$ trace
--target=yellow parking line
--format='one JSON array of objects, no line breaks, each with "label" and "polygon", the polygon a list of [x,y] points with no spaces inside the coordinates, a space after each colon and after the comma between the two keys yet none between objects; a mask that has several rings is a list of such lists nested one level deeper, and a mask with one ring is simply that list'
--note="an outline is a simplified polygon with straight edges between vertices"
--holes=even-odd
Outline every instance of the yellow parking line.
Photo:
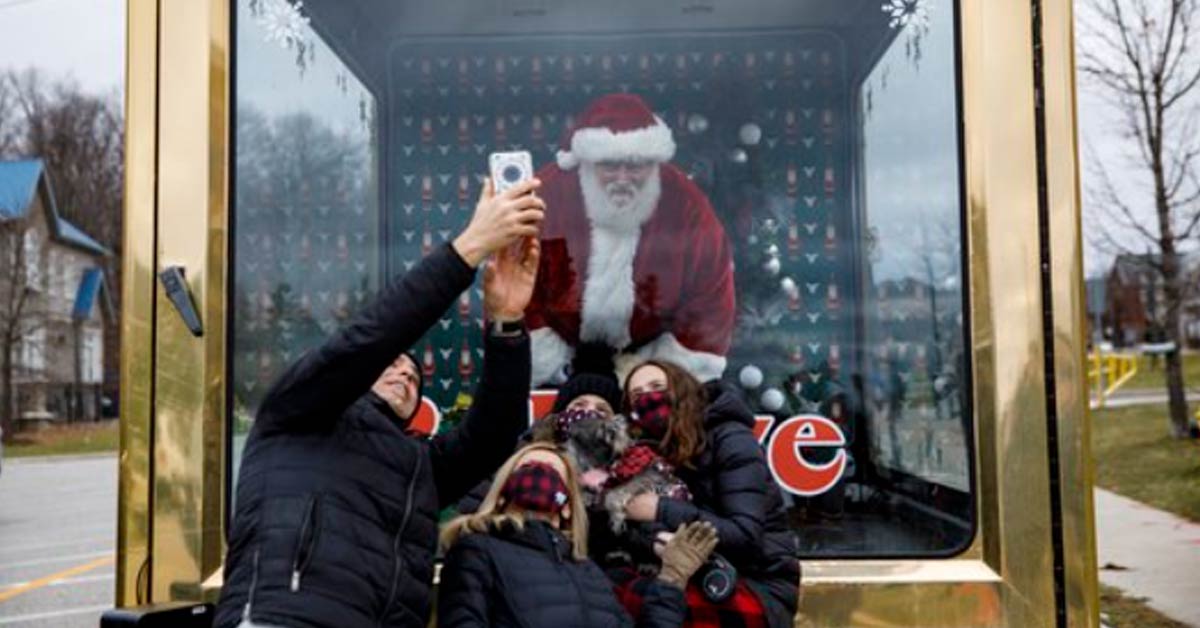
[{"label": "yellow parking line", "polygon": [[87,572],[99,567],[113,562],[115,556],[110,555],[52,574],[48,575],[4,591],[0,591],[0,603],[24,593],[50,585],[57,581]]}]

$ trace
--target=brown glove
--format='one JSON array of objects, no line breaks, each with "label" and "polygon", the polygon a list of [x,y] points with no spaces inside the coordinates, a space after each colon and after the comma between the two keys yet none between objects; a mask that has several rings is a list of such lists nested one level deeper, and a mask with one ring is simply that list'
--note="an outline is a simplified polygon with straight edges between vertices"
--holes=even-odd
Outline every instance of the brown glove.
[{"label": "brown glove", "polygon": [[709,522],[698,521],[681,525],[661,551],[662,566],[658,576],[659,580],[681,589],[685,588],[688,580],[704,563],[718,544],[718,538],[716,530]]}]

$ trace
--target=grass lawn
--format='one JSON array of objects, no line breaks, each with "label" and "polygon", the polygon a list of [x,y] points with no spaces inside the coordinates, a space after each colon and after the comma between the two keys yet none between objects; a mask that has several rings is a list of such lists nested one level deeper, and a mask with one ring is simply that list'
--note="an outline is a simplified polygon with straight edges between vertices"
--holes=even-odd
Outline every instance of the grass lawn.
[{"label": "grass lawn", "polygon": [[117,452],[119,435],[118,426],[119,422],[115,420],[107,420],[97,423],[91,423],[49,428],[33,432],[23,432],[16,435],[12,443],[5,445],[4,454],[6,458],[53,455]]},{"label": "grass lawn", "polygon": [[[1151,368],[1151,362],[1149,358],[1143,357],[1139,360],[1138,371],[1130,381],[1123,385],[1122,390],[1138,389],[1165,388],[1165,380],[1163,360],[1159,360],[1157,368]],[[1187,353],[1183,355],[1184,371],[1183,375],[1185,387],[1191,389],[1200,389],[1200,353]]]},{"label": "grass lawn", "polygon": [[1176,440],[1170,436],[1165,404],[1099,410],[1093,412],[1093,452],[1097,467],[1097,483],[1103,488],[1195,521],[1200,521],[1200,442],[1193,440]]},{"label": "grass lawn", "polygon": [[1101,584],[1101,595],[1100,604],[1103,623],[1112,628],[1188,628],[1185,624],[1180,623],[1160,614],[1149,607],[1139,598],[1127,596],[1118,589]]}]

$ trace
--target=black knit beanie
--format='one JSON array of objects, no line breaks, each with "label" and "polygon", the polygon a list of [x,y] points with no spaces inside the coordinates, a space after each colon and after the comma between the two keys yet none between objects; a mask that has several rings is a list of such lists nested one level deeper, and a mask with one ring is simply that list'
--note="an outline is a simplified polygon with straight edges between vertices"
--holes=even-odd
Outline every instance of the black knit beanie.
[{"label": "black knit beanie", "polygon": [[614,410],[620,409],[623,392],[615,374],[612,349],[606,345],[594,343],[584,343],[577,348],[575,357],[572,361],[570,378],[560,387],[552,412],[561,412],[572,401],[580,396],[590,394],[605,399]]}]

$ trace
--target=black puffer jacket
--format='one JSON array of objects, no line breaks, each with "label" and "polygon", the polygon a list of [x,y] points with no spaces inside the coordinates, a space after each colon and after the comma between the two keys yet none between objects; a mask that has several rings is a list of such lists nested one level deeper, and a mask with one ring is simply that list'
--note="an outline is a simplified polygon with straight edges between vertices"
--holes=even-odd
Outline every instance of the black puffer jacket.
[{"label": "black puffer jacket", "polygon": [[705,421],[706,435],[705,449],[692,460],[692,468],[682,467],[675,470],[688,486],[693,496],[693,502],[661,498],[656,521],[669,529],[699,519],[714,523],[721,542],[716,550],[737,568],[740,576],[759,594],[766,607],[771,628],[791,627],[797,607],[800,582],[797,539],[788,525],[781,493],[770,473],[763,453],[752,432],[753,415],[736,390],[712,383],[708,387],[710,402]]},{"label": "black puffer jacket", "polygon": [[459,428],[430,439],[405,434],[398,418],[369,388],[386,366],[421,337],[472,283],[474,271],[447,245],[384,290],[380,297],[325,343],[293,364],[267,393],[245,447],[228,544],[223,592],[214,625],[231,628],[247,617],[255,622],[292,628],[329,627],[424,626],[428,617],[439,506],[452,502],[500,465],[511,453],[527,419],[530,368],[529,337],[486,339],[483,371],[473,406]]},{"label": "black puffer jacket", "polygon": [[492,530],[489,534],[473,533],[461,537],[447,555],[439,587],[438,626],[444,628],[492,627],[551,628],[579,627],[598,628],[617,627],[674,628],[682,625],[686,609],[682,590],[657,581],[651,584],[636,625],[613,594],[612,582],[591,560],[575,561],[571,556],[570,543],[559,531],[540,521],[530,521],[520,530],[507,526]]}]

